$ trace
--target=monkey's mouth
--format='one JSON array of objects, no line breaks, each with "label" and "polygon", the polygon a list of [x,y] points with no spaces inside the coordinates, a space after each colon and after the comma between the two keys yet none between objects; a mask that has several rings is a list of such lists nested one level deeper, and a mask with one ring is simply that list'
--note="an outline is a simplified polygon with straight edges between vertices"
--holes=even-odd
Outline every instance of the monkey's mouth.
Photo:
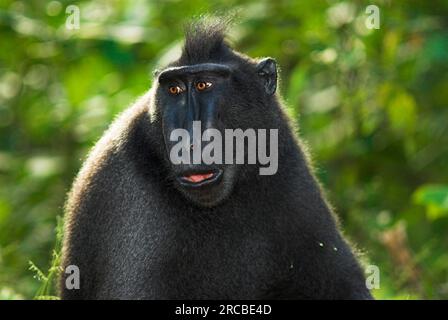
[{"label": "monkey's mouth", "polygon": [[222,170],[218,169],[217,170],[201,171],[191,171],[183,173],[177,177],[180,184],[185,187],[194,188],[198,188],[212,185],[217,183],[221,180],[222,176]]}]

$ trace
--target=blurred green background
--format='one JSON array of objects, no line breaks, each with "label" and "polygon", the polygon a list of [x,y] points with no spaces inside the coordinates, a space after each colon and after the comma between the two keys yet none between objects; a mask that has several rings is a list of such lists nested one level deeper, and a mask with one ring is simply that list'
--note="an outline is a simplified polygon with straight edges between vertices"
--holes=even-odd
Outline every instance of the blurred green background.
[{"label": "blurred green background", "polygon": [[[233,13],[238,22],[231,28],[229,38],[239,50],[256,57],[273,56],[281,67],[280,89],[291,116],[298,122],[301,136],[310,146],[317,173],[340,217],[347,235],[363,253],[364,263],[380,267],[380,289],[372,291],[377,299],[448,299],[448,42],[448,1],[276,1],[142,0],[42,1],[38,0],[16,1],[0,0],[0,299],[33,298],[40,285],[29,265],[29,260],[45,272],[50,266],[57,216],[61,214],[66,193],[87,152],[117,114],[150,88],[152,69],[174,58],[182,39],[182,26],[187,20],[204,13]],[[366,6],[375,3],[380,9],[380,29],[366,29]],[[66,7],[73,4],[80,8],[80,30],[66,29]]]}]

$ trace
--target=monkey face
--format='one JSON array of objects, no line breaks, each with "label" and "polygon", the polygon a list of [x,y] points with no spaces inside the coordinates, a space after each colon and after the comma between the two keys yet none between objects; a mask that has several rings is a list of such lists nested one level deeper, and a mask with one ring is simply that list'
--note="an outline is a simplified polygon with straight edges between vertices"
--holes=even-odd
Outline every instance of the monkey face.
[{"label": "monkey face", "polygon": [[[239,151],[247,155],[246,139],[242,137],[242,144],[235,143],[235,134],[245,129],[263,127],[263,120],[268,113],[260,106],[262,98],[275,92],[276,80],[275,63],[264,60],[248,69],[245,74],[239,67],[237,71],[232,64],[205,63],[169,68],[159,73],[155,98],[156,107],[160,116],[165,148],[170,161],[171,177],[177,189],[196,205],[207,207],[213,207],[225,200],[231,193],[242,171],[240,165],[246,164],[236,161]],[[242,151],[237,148],[242,147]]]}]

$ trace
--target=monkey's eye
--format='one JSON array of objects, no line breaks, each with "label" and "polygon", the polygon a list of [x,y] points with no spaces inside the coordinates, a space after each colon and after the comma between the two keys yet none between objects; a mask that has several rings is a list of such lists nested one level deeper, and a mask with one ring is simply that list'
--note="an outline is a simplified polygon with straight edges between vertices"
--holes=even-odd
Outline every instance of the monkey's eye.
[{"label": "monkey's eye", "polygon": [[212,83],[210,82],[201,81],[196,83],[196,89],[199,91],[203,91],[207,89],[212,86]]},{"label": "monkey's eye", "polygon": [[183,91],[182,88],[181,88],[178,86],[170,86],[169,89],[170,94],[176,95],[182,92]]}]

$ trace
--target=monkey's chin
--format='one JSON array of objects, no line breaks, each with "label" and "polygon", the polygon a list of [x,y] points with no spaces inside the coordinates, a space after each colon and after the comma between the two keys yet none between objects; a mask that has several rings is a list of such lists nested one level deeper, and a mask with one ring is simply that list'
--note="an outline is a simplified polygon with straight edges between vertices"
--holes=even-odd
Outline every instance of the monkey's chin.
[{"label": "monkey's chin", "polygon": [[227,168],[225,169],[218,169],[195,171],[188,171],[178,175],[176,179],[179,191],[192,203],[199,207],[208,208],[214,207],[222,203],[230,194],[233,188],[233,182],[234,176],[232,168]]}]

